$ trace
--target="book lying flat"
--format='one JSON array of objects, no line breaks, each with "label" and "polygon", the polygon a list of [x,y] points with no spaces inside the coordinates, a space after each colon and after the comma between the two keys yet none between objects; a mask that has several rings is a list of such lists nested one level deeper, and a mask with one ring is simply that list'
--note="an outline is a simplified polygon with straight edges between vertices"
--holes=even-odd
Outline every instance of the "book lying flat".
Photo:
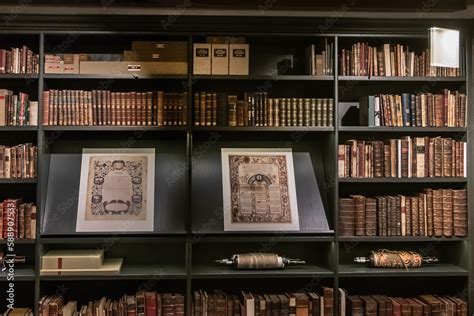
[{"label": "book lying flat", "polygon": [[95,250],[49,250],[46,254],[42,256],[42,268],[46,270],[53,269],[97,269],[101,267],[103,263],[104,257],[104,250]]},{"label": "book lying flat", "polygon": [[78,276],[101,275],[114,275],[119,273],[123,262],[123,258],[105,258],[102,265],[98,268],[92,269],[76,268],[78,269],[41,269],[40,274],[43,276],[59,275],[72,276]]}]

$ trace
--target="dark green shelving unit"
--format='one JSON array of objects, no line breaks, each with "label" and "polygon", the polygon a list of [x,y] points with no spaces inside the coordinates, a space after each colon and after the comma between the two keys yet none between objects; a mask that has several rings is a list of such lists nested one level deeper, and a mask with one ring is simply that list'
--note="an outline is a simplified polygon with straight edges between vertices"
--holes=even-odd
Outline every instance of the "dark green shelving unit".
[{"label": "dark green shelving unit", "polygon": [[[111,85],[102,89],[121,90],[187,90],[189,98],[188,122],[192,116],[192,96],[195,91],[212,90],[252,91],[266,85],[277,96],[325,97],[334,99],[334,127],[268,127],[128,126],[68,126],[0,127],[0,133],[12,139],[21,134],[22,139],[30,137],[39,147],[39,179],[14,180],[0,179],[12,196],[34,185],[38,207],[37,240],[17,240],[17,248],[33,254],[32,265],[17,269],[16,281],[34,289],[30,297],[31,307],[43,296],[63,286],[69,289],[67,295],[84,295],[79,289],[87,287],[91,295],[102,296],[105,288],[114,294],[132,291],[147,282],[160,280],[154,288],[179,291],[187,295],[186,310],[190,316],[192,290],[199,288],[213,289],[240,288],[271,291],[304,289],[309,284],[354,288],[364,286],[367,291],[383,291],[370,285],[381,278],[390,278],[393,288],[385,288],[385,294],[403,295],[399,289],[411,276],[434,283],[432,292],[437,292],[437,278],[453,277],[460,281],[439,285],[456,294],[468,290],[471,314],[474,306],[474,291],[471,273],[473,234],[465,238],[393,237],[343,237],[338,235],[337,201],[340,196],[362,189],[370,196],[372,188],[390,194],[432,186],[466,188],[471,191],[472,172],[465,178],[337,178],[337,145],[349,138],[386,138],[404,135],[423,136],[443,135],[468,140],[468,152],[472,153],[471,136],[473,111],[469,110],[469,128],[402,128],[343,126],[339,123],[338,102],[357,101],[359,94],[407,91],[419,91],[424,88],[435,91],[444,88],[464,90],[468,95],[469,109],[472,109],[471,92],[471,35],[463,31],[467,65],[465,77],[384,77],[281,75],[253,72],[248,76],[211,76],[192,75],[192,61],[189,57],[189,75],[156,75],[148,76],[44,74],[44,55],[74,33],[75,38],[65,52],[84,52],[124,50],[124,43],[136,39],[167,39],[188,41],[190,57],[192,43],[202,41],[206,35],[243,35],[250,41],[251,58],[262,51],[252,52],[253,48],[263,47],[288,52],[304,53],[305,46],[325,38],[334,42],[335,73],[338,74],[338,51],[356,41],[382,42],[427,43],[426,23],[414,23],[401,27],[399,22],[389,24],[382,32],[370,22],[356,34],[349,21],[344,26],[332,29],[326,34],[315,33],[314,25],[285,25],[274,22],[275,30],[261,22],[242,27],[242,19],[205,25],[192,21],[165,32],[156,22],[139,22],[132,28],[127,18],[109,25],[84,19],[66,17],[58,22],[47,18],[22,25],[14,23],[0,31],[0,38],[24,38],[27,45],[40,53],[40,75],[0,75],[0,86],[10,82],[15,90],[27,92],[38,98],[42,114],[42,91],[49,89],[99,89],[104,82]],[[183,158],[184,193],[181,198],[186,204],[180,228],[144,234],[70,234],[58,235],[44,234],[42,229],[46,208],[46,194],[48,183],[49,160],[52,153],[79,153],[81,148],[90,144],[116,143],[138,131],[144,135],[137,147],[150,142],[154,146],[169,146],[171,152]],[[264,146],[269,142],[284,146],[289,142],[300,152],[308,153],[316,147],[322,152],[313,165],[331,231],[318,233],[314,231],[229,233],[212,226],[197,227],[192,223],[198,209],[193,202],[193,171],[196,152],[211,139],[210,135],[220,135],[216,146],[252,143]],[[40,276],[40,257],[47,249],[104,247],[109,257],[124,256],[125,260],[121,273],[113,276]],[[353,265],[348,259],[382,247],[426,249],[439,252],[443,263],[414,270],[382,270]],[[300,256],[309,264],[276,271],[233,271],[229,267],[216,265],[213,261],[241,251],[276,251],[291,257]],[[468,170],[473,170],[472,159],[468,159]],[[474,216],[470,210],[469,222],[472,227]],[[213,201],[217,198],[210,192],[208,200]],[[473,209],[474,203],[470,197],[469,208]],[[0,275],[0,286],[6,279]],[[164,208],[169,213],[178,211]]]}]

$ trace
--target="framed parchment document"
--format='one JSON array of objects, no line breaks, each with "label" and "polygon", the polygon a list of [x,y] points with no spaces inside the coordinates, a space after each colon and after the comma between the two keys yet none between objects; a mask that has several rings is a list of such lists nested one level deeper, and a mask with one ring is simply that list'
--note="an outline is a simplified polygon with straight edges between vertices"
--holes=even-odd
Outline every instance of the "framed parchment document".
[{"label": "framed parchment document", "polygon": [[154,204],[155,148],[113,149],[94,149],[84,148],[82,156],[80,185],[76,228],[76,232],[130,232],[153,231],[154,223]]},{"label": "framed parchment document", "polygon": [[228,148],[221,148],[222,160],[222,170],[224,213],[224,231],[299,231],[299,223],[293,162],[291,149],[260,149],[248,148],[244,149]]}]

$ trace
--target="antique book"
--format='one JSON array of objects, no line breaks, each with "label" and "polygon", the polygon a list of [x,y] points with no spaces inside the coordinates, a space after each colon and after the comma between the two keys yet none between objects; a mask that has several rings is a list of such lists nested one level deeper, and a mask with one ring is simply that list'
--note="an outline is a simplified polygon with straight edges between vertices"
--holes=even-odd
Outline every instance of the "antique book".
[{"label": "antique book", "polygon": [[368,296],[360,296],[361,301],[362,300],[364,308],[364,315],[369,316],[377,316],[377,302],[372,297]]},{"label": "antique book", "polygon": [[355,210],[355,235],[358,236],[365,236],[366,234],[366,198],[363,196],[359,195],[355,195],[353,196],[352,196],[354,200]]},{"label": "antique book", "polygon": [[363,302],[360,297],[351,295],[349,295],[348,297],[347,295],[346,315],[359,316],[363,316],[364,314],[364,309]]},{"label": "antique book", "polygon": [[460,190],[452,190],[453,202],[453,235],[458,237],[462,237],[467,236],[468,228],[468,222],[467,199],[467,191],[464,189]]},{"label": "antique book", "polygon": [[366,228],[365,227],[366,236],[376,236],[377,232],[377,202],[375,198],[366,198],[365,216]]},{"label": "antique book", "polygon": [[339,206],[338,210],[339,218],[339,232],[340,236],[354,236],[355,232],[355,204],[353,198],[339,198]]},{"label": "antique book", "polygon": [[42,256],[41,265],[43,269],[97,269],[101,267],[103,263],[104,259],[104,250],[50,250]]},{"label": "antique book", "polygon": [[447,189],[443,189],[442,192],[442,211],[443,231],[443,235],[446,237],[451,237],[453,234],[453,190]]}]

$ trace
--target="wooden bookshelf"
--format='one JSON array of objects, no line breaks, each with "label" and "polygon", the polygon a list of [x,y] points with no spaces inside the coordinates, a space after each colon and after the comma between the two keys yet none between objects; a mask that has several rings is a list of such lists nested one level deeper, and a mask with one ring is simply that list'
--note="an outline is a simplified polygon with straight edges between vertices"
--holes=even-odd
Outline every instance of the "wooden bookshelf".
[{"label": "wooden bookshelf", "polygon": [[[398,188],[429,186],[465,188],[471,191],[472,172],[465,178],[337,178],[337,145],[349,136],[360,139],[390,135],[454,135],[468,141],[468,152],[472,152],[470,141],[472,123],[466,128],[407,127],[403,128],[340,126],[338,108],[339,101],[357,101],[360,93],[384,93],[388,90],[414,92],[425,86],[430,91],[445,87],[466,91],[470,109],[472,105],[470,77],[402,77],[310,76],[302,72],[298,75],[277,75],[259,74],[257,66],[251,63],[250,76],[192,75],[191,49],[189,50],[189,75],[160,75],[140,76],[116,75],[44,74],[44,55],[73,32],[79,37],[65,50],[78,53],[83,43],[91,51],[99,51],[106,42],[108,51],[124,51],[123,43],[136,38],[185,40],[191,45],[212,34],[248,36],[252,45],[261,49],[270,46],[269,51],[298,51],[302,56],[306,45],[327,37],[335,42],[334,71],[338,73],[338,51],[350,41],[402,41],[417,44],[426,41],[426,28],[422,23],[406,26],[397,25],[381,29],[370,24],[357,31],[349,23],[326,34],[315,34],[308,24],[297,26],[273,24],[271,28],[263,23],[245,25],[240,18],[226,23],[225,31],[220,29],[222,22],[192,29],[197,23],[183,18],[191,24],[178,24],[175,31],[162,30],[157,23],[144,22],[131,27],[126,19],[110,25],[77,17],[72,20],[66,17],[61,22],[46,18],[34,29],[25,33],[23,26],[14,23],[0,32],[33,38],[39,50],[41,74],[35,75],[0,75],[1,84],[22,85],[19,79],[30,80],[27,90],[40,101],[38,113],[42,113],[42,91],[49,89],[90,89],[105,81],[111,90],[143,90],[159,88],[174,90],[183,89],[188,92],[189,102],[194,92],[216,89],[235,91],[258,91],[264,82],[277,97],[294,96],[332,98],[335,104],[333,127],[229,127],[169,126],[48,126],[0,127],[0,134],[13,138],[31,137],[38,147],[39,179],[0,179],[0,184],[8,185],[8,195],[17,195],[33,185],[38,209],[37,240],[17,240],[17,255],[22,249],[31,254],[34,267],[17,268],[17,281],[27,283],[35,293],[27,298],[38,313],[36,304],[43,295],[51,295],[58,284],[66,283],[74,294],[76,289],[88,287],[91,295],[101,296],[100,291],[106,287],[131,292],[142,283],[154,278],[159,270],[163,288],[186,294],[186,315],[191,315],[191,291],[210,283],[208,290],[237,285],[251,289],[263,282],[297,290],[314,280],[337,288],[341,285],[358,287],[363,277],[365,289],[377,292],[371,285],[374,279],[385,278],[400,288],[410,276],[429,280],[454,276],[469,285],[470,314],[474,311],[474,294],[472,271],[474,257],[471,252],[474,233],[465,238],[403,237],[343,237],[338,234],[338,199],[341,192],[355,192],[359,187],[382,190],[396,194]],[[150,234],[46,234],[41,224],[45,218],[48,189],[49,160],[53,154],[79,153],[81,147],[115,145],[136,131],[144,132],[136,146],[150,145],[180,158],[184,169],[182,175],[184,191],[179,197],[182,207],[163,206],[165,217],[175,215],[180,221]],[[193,221],[196,217],[204,223],[208,214],[198,213],[205,208],[208,213],[222,204],[218,191],[208,191],[207,205],[196,206],[193,189],[196,153],[214,134],[220,136],[213,149],[205,154],[216,154],[220,147],[288,147],[310,156],[321,193],[330,228],[328,232],[266,232],[230,233],[211,226],[195,227]],[[114,255],[126,257],[119,276],[40,276],[40,256],[48,249],[96,248],[103,246]],[[414,247],[419,249],[430,245],[441,248],[443,263],[414,270],[382,270],[352,265],[347,259],[352,248],[363,254],[381,247]],[[234,271],[228,267],[214,264],[214,260],[245,251],[259,251],[263,246],[284,255],[301,254],[308,264],[276,271]],[[454,294],[465,290],[456,282],[438,285]],[[470,57],[470,38],[466,38],[466,53]],[[474,215],[469,211],[469,227],[472,231]],[[188,102],[188,118],[192,117],[192,103]],[[469,208],[473,209],[474,205],[470,195]],[[468,110],[471,123],[474,111]],[[468,170],[474,168],[470,158]],[[160,258],[152,256],[160,252]],[[0,283],[6,280],[0,276]]]}]

